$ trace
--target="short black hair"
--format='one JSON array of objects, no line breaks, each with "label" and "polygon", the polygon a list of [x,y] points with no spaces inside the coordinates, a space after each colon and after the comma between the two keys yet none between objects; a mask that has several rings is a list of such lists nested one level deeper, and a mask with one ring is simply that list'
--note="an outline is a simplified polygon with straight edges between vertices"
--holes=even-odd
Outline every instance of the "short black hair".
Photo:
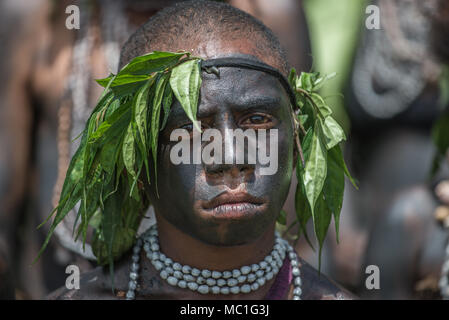
[{"label": "short black hair", "polygon": [[[272,31],[256,18],[226,3],[202,0],[195,0],[181,2],[163,9],[158,12],[153,16],[132,35],[124,45],[121,51],[120,62],[121,67],[137,56],[156,50],[165,51],[179,50],[179,45],[194,46],[207,39],[218,37],[226,40],[251,39],[251,43],[255,45],[256,55],[271,57],[281,69],[281,73],[288,74],[288,67],[285,49],[281,45],[279,41]],[[184,47],[185,50],[193,49]]]}]

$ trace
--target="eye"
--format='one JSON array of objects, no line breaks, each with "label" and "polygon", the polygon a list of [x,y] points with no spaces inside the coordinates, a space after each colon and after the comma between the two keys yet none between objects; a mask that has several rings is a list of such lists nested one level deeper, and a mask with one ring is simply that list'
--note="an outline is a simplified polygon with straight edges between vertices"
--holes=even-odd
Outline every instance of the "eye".
[{"label": "eye", "polygon": [[[192,131],[194,128],[193,123],[189,122],[191,123],[188,123],[179,127],[179,128],[189,130],[187,131]],[[201,129],[203,129],[207,128],[207,125],[206,125],[202,123],[201,124]]]},{"label": "eye", "polygon": [[266,115],[262,114],[253,114],[244,118],[241,122],[241,126],[254,127],[258,127],[262,128],[271,127],[273,126],[273,121],[271,117],[271,116]]},{"label": "eye", "polygon": [[[192,135],[194,130],[194,126],[192,122],[190,122],[178,127],[178,128],[187,130],[190,134],[191,135]],[[208,127],[205,123],[201,122],[201,131],[208,128]]]},{"label": "eye", "polygon": [[193,129],[193,124],[191,123],[187,123],[189,124],[186,124],[180,127],[182,129],[189,130],[187,131],[192,131]]}]

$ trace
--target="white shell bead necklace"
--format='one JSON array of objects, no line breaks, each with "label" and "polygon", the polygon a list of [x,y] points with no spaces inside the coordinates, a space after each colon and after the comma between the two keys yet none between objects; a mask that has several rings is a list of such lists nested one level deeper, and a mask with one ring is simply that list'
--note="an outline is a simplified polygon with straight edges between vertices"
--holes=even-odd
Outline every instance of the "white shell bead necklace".
[{"label": "white shell bead necklace", "polygon": [[146,231],[137,241],[133,249],[132,261],[130,275],[130,279],[126,299],[131,300],[135,299],[135,291],[137,287],[137,282],[139,267],[140,252],[143,245],[147,257],[159,273],[160,277],[165,280],[168,284],[182,288],[191,290],[203,294],[220,294],[224,295],[231,294],[247,293],[257,290],[277,275],[283,263],[285,256],[288,255],[292,269],[293,281],[294,285],[293,296],[293,300],[300,300],[302,292],[301,287],[302,281],[301,281],[298,258],[296,253],[290,245],[276,233],[274,246],[270,254],[265,257],[261,262],[229,271],[216,271],[204,269],[202,270],[175,262],[160,251],[159,247],[157,226],[155,224]]}]

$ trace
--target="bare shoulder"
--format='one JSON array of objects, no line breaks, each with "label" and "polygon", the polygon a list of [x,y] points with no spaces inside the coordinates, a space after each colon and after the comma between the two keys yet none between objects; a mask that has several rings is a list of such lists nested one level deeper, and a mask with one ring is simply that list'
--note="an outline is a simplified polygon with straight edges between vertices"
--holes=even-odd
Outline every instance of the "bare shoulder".
[{"label": "bare shoulder", "polygon": [[98,267],[91,271],[81,274],[79,285],[79,289],[68,289],[64,286],[63,286],[49,294],[45,299],[52,300],[111,300],[124,299],[128,284],[129,264],[130,258],[126,256],[114,265],[114,292],[112,289],[112,283],[109,270],[109,267]]},{"label": "bare shoulder", "polygon": [[319,274],[318,271],[306,262],[303,259],[299,258],[302,282],[302,300],[348,300],[359,299],[347,290],[342,287],[322,274]]}]

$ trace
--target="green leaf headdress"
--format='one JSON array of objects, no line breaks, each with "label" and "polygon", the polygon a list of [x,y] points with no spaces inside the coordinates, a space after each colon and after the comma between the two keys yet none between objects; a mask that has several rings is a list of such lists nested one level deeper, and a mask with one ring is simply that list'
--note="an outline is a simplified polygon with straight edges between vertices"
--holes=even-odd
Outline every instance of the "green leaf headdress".
[{"label": "green leaf headdress", "polygon": [[203,60],[186,52],[159,52],[155,51],[133,59],[116,74],[97,81],[105,89],[86,124],[79,147],[70,163],[62,189],[58,205],[44,222],[45,223],[55,214],[51,227],[39,254],[41,255],[56,227],[76,204],[80,204],[74,228],[76,240],[81,236],[85,245],[88,225],[95,227],[92,248],[99,264],[110,264],[133,246],[138,228],[149,203],[142,187],[145,178],[150,182],[149,156],[153,158],[155,172],[159,132],[165,127],[174,97],[178,100],[186,114],[199,131],[196,118],[201,80],[201,71],[219,73],[217,66],[235,66],[260,70],[276,76],[285,87],[290,97],[295,129],[295,139],[300,156],[297,163],[298,186],[296,192],[296,209],[299,232],[303,232],[308,240],[306,224],[312,216],[315,232],[321,249],[332,215],[335,220],[338,234],[338,221],[343,199],[344,174],[351,178],[344,162],[339,144],[345,137],[343,130],[331,116],[331,110],[315,91],[327,80],[316,73],[302,73],[298,76],[293,68],[288,80],[275,69],[262,63],[241,59],[225,59]]}]

